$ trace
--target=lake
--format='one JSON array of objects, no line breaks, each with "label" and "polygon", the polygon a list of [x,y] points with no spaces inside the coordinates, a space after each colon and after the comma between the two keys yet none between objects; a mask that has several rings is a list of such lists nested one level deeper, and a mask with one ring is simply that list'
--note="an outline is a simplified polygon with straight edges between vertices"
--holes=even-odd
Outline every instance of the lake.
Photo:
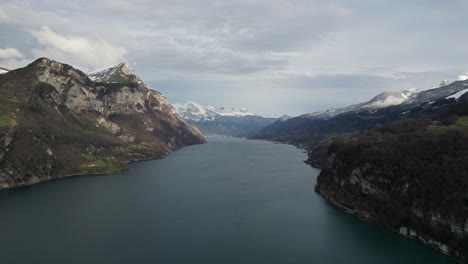
[{"label": "lake", "polygon": [[450,259],[428,248],[394,233],[364,222],[330,207],[313,189],[319,171],[303,163],[307,156],[303,151],[289,145],[243,139],[211,137],[208,144],[186,147],[161,160],[131,163],[129,173],[116,175],[84,176],[61,179],[37,185],[0,192],[0,225],[2,229],[0,237],[0,262],[8,264],[21,263],[156,263],[160,264],[185,263],[219,264],[232,263],[252,264],[315,263],[323,264],[332,263],[390,263],[452,263]]}]

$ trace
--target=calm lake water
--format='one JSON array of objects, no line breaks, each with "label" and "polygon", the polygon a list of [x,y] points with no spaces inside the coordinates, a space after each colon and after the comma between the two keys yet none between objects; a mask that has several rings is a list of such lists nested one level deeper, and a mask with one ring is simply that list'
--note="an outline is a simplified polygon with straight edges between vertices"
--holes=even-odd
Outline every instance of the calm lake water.
[{"label": "calm lake water", "polygon": [[365,223],[332,208],[313,191],[318,171],[303,163],[307,155],[292,146],[267,142],[228,138],[208,138],[208,144],[184,148],[161,160],[133,163],[130,173],[117,175],[74,177],[23,188],[0,192],[0,263],[12,264],[17,263],[149,263],[168,264],[191,263],[212,264],[237,263],[241,264],[328,263],[393,263],[451,263],[449,259],[417,243],[375,226]]}]

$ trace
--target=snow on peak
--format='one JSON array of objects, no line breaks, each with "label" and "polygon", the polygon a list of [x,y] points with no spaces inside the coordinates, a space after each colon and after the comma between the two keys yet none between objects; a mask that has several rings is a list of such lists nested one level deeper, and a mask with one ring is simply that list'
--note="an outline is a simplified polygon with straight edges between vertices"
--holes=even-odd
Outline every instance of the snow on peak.
[{"label": "snow on peak", "polygon": [[457,77],[457,81],[463,81],[468,80],[468,75],[461,75]]},{"label": "snow on peak", "polygon": [[378,95],[363,105],[362,108],[378,109],[401,104],[409,99],[413,98],[416,95],[420,92],[418,89],[412,88],[411,89],[395,92],[384,92]]},{"label": "snow on peak", "polygon": [[415,88],[410,89],[401,91],[389,92],[383,92],[374,97],[370,100],[366,102],[356,104],[345,107],[328,109],[328,110],[310,113],[303,116],[313,118],[318,118],[327,119],[346,112],[351,112],[365,110],[371,110],[371,111],[392,106],[399,105],[410,99],[414,98],[414,97],[421,91]]},{"label": "snow on peak", "polygon": [[186,119],[196,121],[212,121],[221,116],[232,116],[236,117],[245,116],[249,116],[254,115],[245,108],[230,107],[228,108],[224,107],[204,106],[192,101],[188,101],[190,102],[184,104],[178,103],[173,104],[177,111],[180,116]]},{"label": "snow on peak", "polygon": [[88,75],[89,78],[94,81],[111,82],[115,82],[124,81],[128,76],[132,76],[132,77],[136,76],[134,70],[131,68],[129,66],[126,62],[122,62],[118,64],[107,68],[95,71],[89,72]]},{"label": "snow on peak", "polygon": [[242,116],[253,115],[253,114],[249,112],[247,108],[243,108],[231,107],[227,108],[223,107],[219,107],[219,108],[211,106],[206,106],[206,108],[215,112],[222,116]]},{"label": "snow on peak", "polygon": [[406,99],[410,99],[416,96],[420,91],[419,89],[415,88],[409,88],[411,89],[401,91],[400,94]]}]

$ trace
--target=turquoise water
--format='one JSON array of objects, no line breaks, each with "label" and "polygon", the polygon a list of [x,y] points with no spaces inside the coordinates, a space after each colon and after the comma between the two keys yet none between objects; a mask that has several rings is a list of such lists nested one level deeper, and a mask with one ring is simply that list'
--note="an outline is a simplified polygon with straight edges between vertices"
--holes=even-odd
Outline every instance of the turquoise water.
[{"label": "turquoise water", "polygon": [[132,163],[130,174],[74,177],[23,188],[0,192],[0,225],[2,229],[0,237],[0,263],[183,263],[253,263],[257,264],[310,263],[451,263],[449,259],[417,243],[375,226],[365,223],[332,208],[313,190],[318,171],[303,163],[307,155],[292,146],[230,138],[209,138],[209,144],[188,147],[175,152],[163,160]]}]

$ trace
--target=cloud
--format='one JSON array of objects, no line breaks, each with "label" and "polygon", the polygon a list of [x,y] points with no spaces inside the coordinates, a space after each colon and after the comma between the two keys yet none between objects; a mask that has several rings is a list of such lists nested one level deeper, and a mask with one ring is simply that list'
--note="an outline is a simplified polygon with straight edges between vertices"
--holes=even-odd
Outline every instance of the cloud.
[{"label": "cloud", "polygon": [[457,78],[458,81],[461,81],[468,80],[468,70],[465,74],[461,75],[460,74]]},{"label": "cloud", "polygon": [[1,49],[0,47],[0,60],[5,60],[21,58],[23,57],[23,54],[19,51],[17,49],[11,48]]},{"label": "cloud", "polygon": [[113,45],[102,39],[91,40],[83,37],[61,35],[55,32],[47,26],[43,26],[40,30],[32,30],[31,34],[36,40],[40,44],[40,48],[36,48],[32,49],[33,55],[37,57],[48,57],[67,62],[74,62],[85,68],[100,67],[104,67],[121,61],[126,51],[124,48],[116,47]]},{"label": "cloud", "polygon": [[424,89],[436,86],[444,79],[454,80],[458,73],[465,72],[467,65],[466,46],[468,42],[468,28],[462,23],[468,6],[468,1],[452,1],[450,5],[433,0],[421,5],[421,1],[387,0],[378,1],[318,0],[235,0],[204,1],[200,0],[100,0],[95,1],[19,0],[0,3],[0,42],[3,48],[14,48],[24,56],[0,60],[0,66],[11,68],[22,66],[39,56],[50,57],[84,69],[103,68],[125,58],[145,81],[150,82],[159,90],[177,101],[195,100],[203,104],[246,106],[256,112],[266,114],[294,114],[354,103],[368,99],[385,90],[397,90],[415,87]]}]

